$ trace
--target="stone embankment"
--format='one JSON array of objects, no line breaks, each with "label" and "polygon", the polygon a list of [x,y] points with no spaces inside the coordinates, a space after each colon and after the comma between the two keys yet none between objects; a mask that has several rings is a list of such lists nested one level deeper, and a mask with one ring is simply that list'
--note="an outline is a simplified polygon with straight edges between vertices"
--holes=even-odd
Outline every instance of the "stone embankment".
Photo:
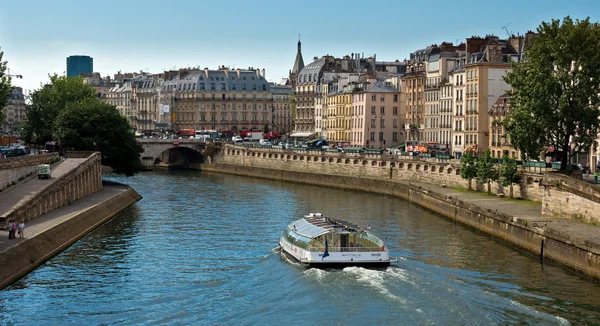
[{"label": "stone embankment", "polygon": [[[103,182],[101,178],[100,152],[70,152],[66,160],[62,160],[53,171],[50,179],[27,178],[0,193],[0,267],[0,289],[19,279],[91,231],[141,199],[140,195],[131,188],[125,185]],[[11,158],[0,164],[0,173],[15,173],[10,170],[27,171],[34,171],[38,163],[45,163],[47,159],[56,160],[57,156],[49,155],[15,159]],[[9,220],[25,221],[25,239],[8,239],[8,230],[4,228]]]},{"label": "stone embankment", "polygon": [[53,162],[58,159],[58,153],[49,153],[47,154],[23,156],[0,160],[0,191],[1,191],[17,184],[18,182],[31,175],[37,173],[37,166],[40,164],[45,164]]},{"label": "stone embankment", "polygon": [[[233,174],[281,181],[294,182],[379,193],[402,198],[438,213],[448,218],[501,239],[525,249],[539,256],[541,260],[548,258],[589,276],[600,278],[600,228],[568,218],[542,215],[542,203],[528,200],[514,200],[458,189],[453,186],[466,187],[464,180],[456,180],[459,167],[443,162],[385,160],[375,156],[339,157],[302,153],[283,153],[237,148],[224,148],[216,164],[207,164],[200,166],[203,171]],[[551,191],[554,199],[563,199],[558,191],[566,192],[567,187],[552,189],[543,179],[571,178],[547,174],[527,173],[524,177],[524,183],[515,187],[524,198],[532,198],[524,195],[535,193],[533,197],[541,201]]]},{"label": "stone embankment", "polygon": [[128,207],[142,198],[132,187],[112,183],[104,185],[102,190],[68,205],[43,215],[26,224],[24,239],[8,240],[8,232],[4,230],[0,231],[0,289],[4,288],[27,274],[68,247],[93,230],[123,211]]}]

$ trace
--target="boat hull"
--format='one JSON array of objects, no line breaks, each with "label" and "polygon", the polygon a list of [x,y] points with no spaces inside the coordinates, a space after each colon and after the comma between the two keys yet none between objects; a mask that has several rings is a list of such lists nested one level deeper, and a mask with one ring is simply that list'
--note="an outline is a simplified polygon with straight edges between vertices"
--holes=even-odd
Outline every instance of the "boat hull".
[{"label": "boat hull", "polygon": [[351,266],[368,267],[385,267],[390,266],[391,262],[389,258],[389,252],[385,251],[377,252],[330,252],[328,257],[323,258],[323,253],[319,253],[309,252],[301,248],[296,247],[282,238],[280,241],[280,248],[287,258],[304,266],[318,268],[342,268]]}]

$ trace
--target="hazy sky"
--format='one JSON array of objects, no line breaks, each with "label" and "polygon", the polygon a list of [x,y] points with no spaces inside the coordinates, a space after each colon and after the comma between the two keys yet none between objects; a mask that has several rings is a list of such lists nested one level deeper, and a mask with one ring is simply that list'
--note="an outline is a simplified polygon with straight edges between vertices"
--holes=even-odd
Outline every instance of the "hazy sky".
[{"label": "hazy sky", "polygon": [[298,34],[301,34],[304,61],[307,65],[313,57],[328,54],[339,56],[352,53],[377,54],[377,60],[402,60],[412,51],[435,43],[463,41],[467,36],[491,34],[506,37],[503,26],[513,33],[535,30],[541,22],[569,15],[574,18],[590,17],[594,21],[600,20],[600,0],[519,0],[483,1],[471,0],[387,1],[239,0],[217,1],[92,0],[0,0],[0,44],[12,73],[23,75],[23,79],[13,80],[13,84],[32,90],[47,80],[48,73],[63,74],[66,70],[66,57],[74,54],[87,55],[94,57],[94,70],[104,75],[143,70],[153,72],[190,66],[214,69],[221,65],[239,68],[255,67],[266,70],[267,79],[277,81],[286,76],[295,59]]}]

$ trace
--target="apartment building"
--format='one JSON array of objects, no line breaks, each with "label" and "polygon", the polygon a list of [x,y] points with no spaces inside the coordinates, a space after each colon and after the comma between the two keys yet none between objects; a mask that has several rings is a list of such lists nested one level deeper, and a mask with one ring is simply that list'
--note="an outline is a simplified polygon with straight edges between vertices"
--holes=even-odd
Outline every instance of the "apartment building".
[{"label": "apartment building", "polygon": [[511,69],[510,60],[517,59],[518,53],[511,45],[509,40],[500,40],[497,36],[489,35],[484,38],[474,37],[466,39],[467,62],[465,69],[466,82],[465,87],[465,99],[466,103],[465,118],[465,148],[473,148],[478,155],[483,153],[489,146],[489,110],[499,97],[507,91],[509,87],[503,78],[507,71]]},{"label": "apartment building", "polygon": [[491,108],[488,113],[489,117],[489,129],[491,134],[489,146],[492,157],[501,158],[505,155],[507,155],[511,158],[516,159],[520,159],[520,152],[511,144],[510,137],[506,132],[502,123],[506,117],[510,112],[510,94],[505,93],[499,97]]},{"label": "apartment building", "polygon": [[292,90],[291,85],[270,83],[270,86],[272,101],[273,114],[272,129],[282,135],[290,133],[293,129],[293,121],[290,101]]},{"label": "apartment building", "polygon": [[[400,146],[405,143],[405,135],[403,127],[405,123],[405,112],[402,111],[400,90],[389,83],[373,80],[366,82],[347,84],[346,88],[351,95],[350,112],[350,131],[349,138],[352,146],[371,148],[387,148]],[[348,107],[344,104],[344,110]]]},{"label": "apartment building", "polygon": [[424,95],[426,76],[426,63],[428,59],[431,48],[427,48],[416,51],[410,54],[410,60],[405,60],[406,68],[406,72],[404,76],[401,80],[402,88],[405,92],[406,110],[405,117],[406,145],[415,145],[423,143],[424,139],[425,119],[425,100]]},{"label": "apartment building", "polygon": [[170,109],[172,129],[227,130],[237,134],[239,130],[261,130],[266,126],[272,129],[273,103],[270,85],[264,77],[266,71],[252,68],[231,70],[227,67],[223,66],[217,70],[183,69],[165,72],[163,76],[164,82],[161,87],[161,95],[160,104],[168,105]]},{"label": "apartment building", "polygon": [[26,109],[25,96],[22,87],[14,87],[11,95],[8,100],[7,106],[1,109],[5,116],[5,119],[2,125],[2,131],[7,133],[12,134],[16,132],[20,124],[27,121]]},{"label": "apartment building", "polygon": [[452,142],[451,153],[458,159],[460,159],[464,150],[464,141],[465,137],[464,133],[465,123],[465,79],[466,51],[461,51],[455,61],[455,68],[453,72],[449,74],[449,80],[452,85]]}]

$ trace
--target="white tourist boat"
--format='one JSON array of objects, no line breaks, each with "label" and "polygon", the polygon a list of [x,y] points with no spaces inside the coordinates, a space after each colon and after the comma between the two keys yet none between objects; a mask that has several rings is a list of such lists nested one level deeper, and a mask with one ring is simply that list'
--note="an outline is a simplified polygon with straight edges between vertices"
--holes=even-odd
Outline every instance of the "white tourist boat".
[{"label": "white tourist boat", "polygon": [[327,217],[320,213],[311,213],[304,217],[289,224],[279,241],[280,248],[287,257],[303,265],[314,267],[374,266],[389,266],[391,262],[397,261],[391,257],[383,240],[357,225],[348,222]]}]

